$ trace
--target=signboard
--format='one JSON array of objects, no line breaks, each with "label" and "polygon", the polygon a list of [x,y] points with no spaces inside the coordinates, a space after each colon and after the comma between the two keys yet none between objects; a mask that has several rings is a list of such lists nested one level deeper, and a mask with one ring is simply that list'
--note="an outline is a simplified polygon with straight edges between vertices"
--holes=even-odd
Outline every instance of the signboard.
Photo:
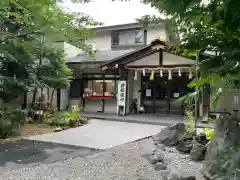
[{"label": "signboard", "polygon": [[151,97],[151,89],[146,89],[146,97]]},{"label": "signboard", "polygon": [[126,95],[126,81],[119,81],[118,84],[118,93],[117,91],[118,95],[118,104],[117,102],[118,106],[123,106],[125,109]]},{"label": "signboard", "polygon": [[234,96],[234,104],[238,104],[239,100],[239,97],[238,96]]},{"label": "signboard", "polygon": [[174,93],[174,98],[178,98],[179,97],[179,93]]}]

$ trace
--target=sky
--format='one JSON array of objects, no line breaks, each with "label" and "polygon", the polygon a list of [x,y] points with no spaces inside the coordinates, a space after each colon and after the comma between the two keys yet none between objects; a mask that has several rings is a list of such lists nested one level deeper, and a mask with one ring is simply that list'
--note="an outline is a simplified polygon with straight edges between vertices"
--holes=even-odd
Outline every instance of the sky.
[{"label": "sky", "polygon": [[93,2],[86,4],[75,4],[70,2],[70,0],[67,0],[63,5],[66,9],[67,11],[78,12],[82,12],[89,15],[94,18],[94,20],[101,22],[106,26],[113,25],[129,23],[131,23],[135,22],[135,19],[141,17],[145,15],[155,15],[159,16],[159,14],[157,10],[152,8],[148,5],[141,4],[139,0],[132,0],[127,2],[123,2],[119,1],[112,2],[112,0],[95,0],[95,2]]}]

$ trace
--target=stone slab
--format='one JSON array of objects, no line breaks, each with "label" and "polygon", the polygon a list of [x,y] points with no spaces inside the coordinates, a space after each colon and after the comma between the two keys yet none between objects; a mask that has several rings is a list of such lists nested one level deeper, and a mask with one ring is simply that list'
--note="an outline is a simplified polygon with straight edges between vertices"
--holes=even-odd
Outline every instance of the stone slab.
[{"label": "stone slab", "polygon": [[74,128],[59,132],[50,134],[40,135],[29,137],[26,139],[49,142],[72,145],[78,146],[87,147],[98,149],[105,149],[113,147],[119,145],[127,143],[141,139],[154,135],[161,131],[164,126],[152,125],[133,123],[118,122],[110,121],[98,120],[94,119],[90,120],[89,124],[80,127]]}]

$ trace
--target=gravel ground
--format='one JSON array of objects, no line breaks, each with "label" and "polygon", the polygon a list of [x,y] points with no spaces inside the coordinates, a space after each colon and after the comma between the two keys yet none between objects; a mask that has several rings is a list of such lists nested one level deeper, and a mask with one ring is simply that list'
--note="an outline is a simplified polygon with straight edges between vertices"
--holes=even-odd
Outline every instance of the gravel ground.
[{"label": "gravel ground", "polygon": [[[59,162],[46,165],[42,165],[35,167],[27,168],[23,168],[15,170],[2,172],[0,171],[0,180],[69,180],[136,180],[162,180],[160,172],[156,172],[147,160],[143,156],[143,154],[151,152],[153,145],[151,138],[130,143],[112,148],[106,150],[89,156],[74,158]],[[177,169],[179,169],[183,172],[191,171],[192,173],[197,174],[197,180],[202,180],[197,172],[201,168],[201,164],[193,162],[185,155],[181,155],[177,153],[174,149],[168,147],[169,152],[168,155],[172,160],[171,166],[173,166]]]}]

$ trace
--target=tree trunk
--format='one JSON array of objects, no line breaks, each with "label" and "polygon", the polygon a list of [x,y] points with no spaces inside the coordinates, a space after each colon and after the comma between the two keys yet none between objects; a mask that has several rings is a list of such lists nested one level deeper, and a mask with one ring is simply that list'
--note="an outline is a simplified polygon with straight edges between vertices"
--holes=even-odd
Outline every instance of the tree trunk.
[{"label": "tree trunk", "polygon": [[37,92],[37,88],[35,88],[33,94],[31,107],[33,107],[36,100]]},{"label": "tree trunk", "polygon": [[54,88],[51,95],[51,100],[50,101],[52,105],[53,99],[53,98],[56,88]]}]

